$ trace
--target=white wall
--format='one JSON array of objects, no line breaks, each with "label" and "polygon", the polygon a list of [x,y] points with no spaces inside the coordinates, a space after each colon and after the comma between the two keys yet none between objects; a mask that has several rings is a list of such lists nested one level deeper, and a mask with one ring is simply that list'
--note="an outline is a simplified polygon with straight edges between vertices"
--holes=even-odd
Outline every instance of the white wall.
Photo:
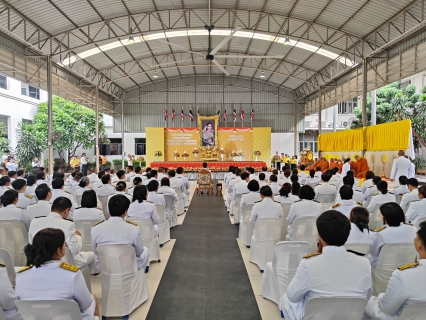
[{"label": "white wall", "polygon": [[[292,133],[272,133],[271,136],[271,159],[275,154],[278,150],[279,154],[283,153],[285,154],[294,155],[294,134]],[[297,144],[298,142],[298,138],[299,138],[297,133]]]}]

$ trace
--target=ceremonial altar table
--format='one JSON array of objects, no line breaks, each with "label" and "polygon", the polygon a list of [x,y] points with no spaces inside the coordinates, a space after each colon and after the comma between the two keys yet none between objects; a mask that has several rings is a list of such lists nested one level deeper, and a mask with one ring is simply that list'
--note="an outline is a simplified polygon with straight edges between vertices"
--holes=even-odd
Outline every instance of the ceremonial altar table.
[{"label": "ceremonial altar table", "polygon": [[[243,168],[247,166],[253,167],[257,171],[261,171],[263,166],[267,166],[265,161],[219,161],[217,162],[208,162],[208,169],[213,172],[228,172],[229,166],[236,166],[240,168]],[[183,167],[186,172],[197,172],[202,169],[203,161],[155,161],[150,163],[150,167],[153,169],[157,169],[160,167],[165,167],[169,169],[175,169],[178,167]]]}]

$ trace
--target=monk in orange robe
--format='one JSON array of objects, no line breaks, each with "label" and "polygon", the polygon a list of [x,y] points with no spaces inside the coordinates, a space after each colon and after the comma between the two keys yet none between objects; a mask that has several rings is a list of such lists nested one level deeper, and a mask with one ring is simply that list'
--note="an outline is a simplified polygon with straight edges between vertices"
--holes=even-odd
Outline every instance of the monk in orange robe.
[{"label": "monk in orange robe", "polygon": [[341,159],[338,159],[337,162],[337,166],[339,170],[339,173],[343,172],[342,171],[343,163]]},{"label": "monk in orange robe", "polygon": [[331,170],[335,168],[337,165],[337,163],[334,158],[331,158],[330,161],[329,169]]},{"label": "monk in orange robe", "polygon": [[358,171],[358,167],[356,162],[354,161],[350,161],[350,170],[354,172],[354,176],[356,177]]},{"label": "monk in orange robe", "polygon": [[357,172],[356,177],[359,178],[365,178],[366,173],[370,170],[368,163],[366,159],[362,157],[357,156],[355,157],[357,166]]},{"label": "monk in orange robe", "polygon": [[321,165],[320,165],[322,169],[321,171],[323,172],[323,173],[329,169],[329,162],[324,158],[323,157],[323,161]]},{"label": "monk in orange robe", "polygon": [[319,166],[320,161],[321,163],[322,158],[319,158],[313,165],[308,168],[308,170],[314,169],[315,171],[316,169],[316,167]]}]

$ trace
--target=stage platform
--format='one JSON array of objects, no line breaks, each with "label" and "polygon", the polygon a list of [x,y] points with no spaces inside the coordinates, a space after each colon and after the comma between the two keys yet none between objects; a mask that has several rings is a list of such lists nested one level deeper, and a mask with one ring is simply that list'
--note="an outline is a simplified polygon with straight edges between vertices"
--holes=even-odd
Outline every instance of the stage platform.
[{"label": "stage platform", "polygon": [[[240,168],[243,168],[247,166],[253,167],[257,171],[261,171],[263,166],[267,166],[265,161],[208,161],[208,166],[209,170],[213,172],[228,172],[229,165],[236,166]],[[203,161],[155,161],[150,163],[150,167],[153,169],[157,169],[160,167],[165,167],[169,169],[175,169],[178,167],[183,167],[186,172],[197,172],[202,169]]]}]

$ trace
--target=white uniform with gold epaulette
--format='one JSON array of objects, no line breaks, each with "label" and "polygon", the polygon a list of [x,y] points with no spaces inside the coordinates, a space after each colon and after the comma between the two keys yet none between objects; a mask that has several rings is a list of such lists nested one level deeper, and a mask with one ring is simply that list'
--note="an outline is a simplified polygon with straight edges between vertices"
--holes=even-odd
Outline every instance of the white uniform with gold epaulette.
[{"label": "white uniform with gold epaulette", "polygon": [[1,186],[0,189],[0,196],[2,196],[6,191],[11,190],[15,190],[9,186]]},{"label": "white uniform with gold epaulette", "polygon": [[301,199],[297,196],[290,194],[286,197],[280,195],[276,195],[274,198],[274,201],[281,203],[286,203],[291,204],[295,202],[300,200]]},{"label": "white uniform with gold epaulette", "polygon": [[78,267],[64,263],[59,260],[50,260],[41,265],[39,268],[33,267],[26,267],[18,271],[16,279],[16,295],[18,300],[72,300],[76,301],[81,311],[82,320],[93,320],[96,304],[93,297],[90,293],[88,289],[83,276]]},{"label": "white uniform with gold epaulette", "polygon": [[289,226],[287,230],[288,231],[288,235],[291,239],[293,227],[294,222],[299,218],[308,217],[318,217],[322,212],[322,208],[320,203],[314,200],[308,200],[305,199],[294,202],[291,207],[288,215],[287,220],[289,222]]},{"label": "white uniform with gold epaulette", "polygon": [[125,192],[121,191],[114,191],[114,193],[109,196],[107,202],[108,203],[111,198],[116,195],[123,195],[127,197],[131,202],[132,200],[132,196],[131,196]]},{"label": "white uniform with gold epaulette", "polygon": [[105,217],[101,208],[92,208],[78,207],[74,212],[74,213],[73,217],[74,221],[85,220],[94,220],[101,221],[105,219]]},{"label": "white uniform with gold epaulette", "polygon": [[403,210],[405,210],[408,204],[412,204],[410,203],[416,201],[420,200],[417,187],[410,192],[403,195],[401,200],[400,205]]},{"label": "white uniform with gold epaulette", "polygon": [[426,198],[423,198],[423,199],[416,201],[411,202],[409,209],[407,210],[406,217],[406,221],[411,223],[414,224],[416,223],[418,219],[425,217],[426,217]]},{"label": "white uniform with gold epaulette", "polygon": [[110,184],[104,184],[99,188],[95,189],[96,192],[98,197],[108,196],[114,194],[115,190],[113,186]]},{"label": "white uniform with gold epaulette", "polygon": [[161,205],[165,207],[166,206],[166,202],[163,194],[158,193],[154,191],[150,191],[152,192],[148,192],[148,195],[147,200],[150,201],[156,205]]},{"label": "white uniform with gold epaulette", "polygon": [[61,189],[53,189],[52,192],[52,196],[49,202],[52,204],[55,199],[59,197],[63,197],[67,198],[71,201],[72,205],[68,219],[73,220],[72,214],[77,206],[77,204],[72,194],[68,192]]},{"label": "white uniform with gold epaulette", "polygon": [[370,245],[371,247],[373,244],[374,233],[373,231],[369,231],[368,228],[364,228],[362,232],[358,227],[358,226],[353,223],[351,223],[351,230],[348,238],[346,242],[347,243],[366,243]]},{"label": "white uniform with gold epaulette", "polygon": [[151,219],[154,226],[154,239],[158,234],[158,227],[159,217],[155,206],[153,202],[148,201],[144,201],[140,203],[136,200],[135,202],[131,203],[127,213],[127,215],[126,219]]},{"label": "white uniform with gold epaulette", "polygon": [[382,246],[386,244],[409,243],[413,243],[417,230],[414,226],[407,224],[402,223],[397,227],[390,227],[386,225],[376,230],[376,231],[373,237],[373,245],[368,256],[369,259],[372,266],[375,267],[381,250]]},{"label": "white uniform with gold epaulette", "polygon": [[400,195],[410,192],[410,190],[409,190],[407,185],[398,185],[400,186],[396,186],[393,190],[392,193],[395,195]]},{"label": "white uniform with gold epaulette", "polygon": [[277,183],[279,182],[271,182],[269,185],[270,189],[271,187],[272,192],[274,195],[279,194],[279,192],[281,188],[281,186]]},{"label": "white uniform with gold epaulette", "polygon": [[374,320],[391,320],[398,319],[407,305],[412,304],[426,304],[426,290],[424,290],[424,285],[426,278],[426,259],[421,259],[416,263],[414,263],[400,267],[394,271],[389,281],[386,292],[378,295],[378,297],[371,297],[365,310],[366,314]]},{"label": "white uniform with gold epaulette", "polygon": [[[361,202],[359,203],[363,204],[363,196],[362,192],[353,188],[353,193],[352,200],[354,200],[356,202]],[[337,192],[336,197],[334,201],[335,204],[340,203],[341,203],[342,200],[340,195],[339,192]]]},{"label": "white uniform with gold epaulette", "polygon": [[368,187],[364,193],[363,196],[363,203],[365,206],[368,197],[371,195],[377,194],[378,190],[376,185],[371,185],[373,186]]},{"label": "white uniform with gold epaulette", "polygon": [[9,279],[7,271],[4,264],[0,263],[0,308],[3,312],[7,320],[20,320],[22,319],[17,308],[15,303],[16,301],[16,295],[12,285]]},{"label": "white uniform with gold epaulette", "polygon": [[243,194],[241,199],[240,206],[241,208],[246,205],[253,204],[259,201],[261,201],[260,193],[259,192],[255,192],[251,191],[250,192]]},{"label": "white uniform with gold epaulette", "polygon": [[25,193],[19,193],[18,196],[18,201],[16,205],[20,207],[24,207],[25,208],[29,206],[30,205],[37,203],[34,197]]},{"label": "white uniform with gold epaulette", "polygon": [[282,208],[280,203],[276,202],[270,197],[265,197],[262,201],[256,202],[253,207],[250,218],[250,222],[254,225],[257,220],[257,219],[266,218],[281,218],[283,217],[283,213]]},{"label": "white uniform with gold epaulette", "polygon": [[333,195],[333,201],[335,197],[337,192],[337,191],[336,187],[332,185],[328,182],[321,182],[321,184],[316,186],[315,188],[315,192],[316,198],[320,195]]},{"label": "white uniform with gold epaulette", "polygon": [[78,187],[75,189],[75,193],[76,197],[79,196],[81,197],[85,191],[92,190],[93,190],[93,188],[88,186],[84,187]]},{"label": "white uniform with gold epaulette", "polygon": [[330,246],[325,246],[323,250],[322,254],[314,254],[306,256],[301,260],[294,277],[288,286],[287,291],[280,299],[279,308],[284,314],[286,320],[302,320],[304,315],[306,304],[311,298],[326,297],[358,297],[366,299],[370,299],[372,292],[372,281],[369,262],[365,259],[347,251],[344,247]]},{"label": "white uniform with gold epaulette", "polygon": [[349,220],[350,213],[353,208],[360,206],[362,206],[362,203],[358,203],[351,199],[352,200],[342,200],[329,208],[329,210],[336,210],[340,212],[346,216]]},{"label": "white uniform with gold epaulette", "polygon": [[0,210],[0,220],[15,220],[22,221],[25,225],[27,230],[29,229],[30,223],[29,219],[28,218],[26,210],[24,207],[20,207],[16,205],[11,204],[6,207],[1,207]]},{"label": "white uniform with gold epaulette", "polygon": [[372,196],[371,201],[367,208],[367,209],[371,214],[377,204],[382,204],[390,202],[395,202],[395,196],[391,193],[389,192],[385,194],[383,194],[380,192]]},{"label": "white uniform with gold epaulette", "polygon": [[[139,227],[130,221],[126,221],[119,217],[112,216],[107,220],[94,225],[91,231],[91,240],[93,252],[97,255],[97,247],[104,245],[130,245],[134,247],[137,259],[138,270],[145,269],[148,264],[150,254],[148,248],[144,247],[143,245],[141,233]],[[100,266],[99,260],[97,259],[95,264]]]},{"label": "white uniform with gold epaulette", "polygon": [[361,187],[361,192],[364,194],[367,189],[373,185],[373,179],[368,179],[364,181]]},{"label": "white uniform with gold epaulette", "polygon": [[52,205],[48,201],[44,200],[39,200],[38,203],[31,205],[26,208],[28,218],[30,222],[34,219],[38,217],[45,217],[50,214]]}]

